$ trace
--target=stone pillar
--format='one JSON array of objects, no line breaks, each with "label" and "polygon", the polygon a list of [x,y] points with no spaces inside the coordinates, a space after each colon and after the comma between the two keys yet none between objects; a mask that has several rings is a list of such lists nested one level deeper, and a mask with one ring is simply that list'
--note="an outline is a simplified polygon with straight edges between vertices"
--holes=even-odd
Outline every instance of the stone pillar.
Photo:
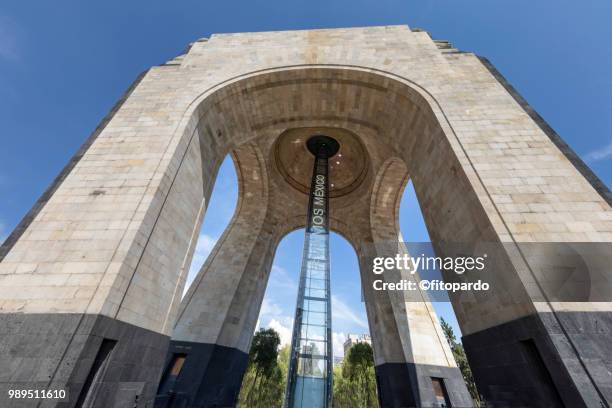
[{"label": "stone pillar", "polygon": [[399,203],[407,177],[406,168],[399,159],[390,159],[382,165],[377,176],[372,194],[369,217],[363,216],[371,229],[360,236],[353,233],[358,252],[363,292],[373,345],[379,397],[381,407],[421,407],[436,406],[432,379],[441,379],[447,392],[450,403],[456,407],[472,407],[472,400],[439,323],[438,319],[426,293],[419,291],[378,291],[373,288],[373,281],[398,282],[402,279],[418,282],[418,275],[412,275],[407,271],[389,271],[377,276],[372,270],[373,257],[391,257],[406,253],[398,227]]},{"label": "stone pillar", "polygon": [[[170,406],[170,400],[177,406],[202,407],[226,407],[235,406],[247,364],[249,348],[259,313],[278,240],[275,223],[271,222],[268,211],[268,181],[263,158],[255,147],[249,145],[234,152],[239,184],[239,199],[234,217],[211,253],[183,299],[169,349],[156,403],[158,407]],[[185,360],[179,375],[174,377],[170,374],[175,356],[184,356]]]},{"label": "stone pillar", "polygon": [[168,108],[176,96],[168,85],[165,67],[148,72],[131,88],[76,155],[3,246],[0,267],[0,406],[11,406],[15,401],[7,400],[7,389],[66,390],[66,400],[32,400],[25,403],[40,406],[80,406],[86,403],[88,407],[139,406],[152,403],[170,338],[169,329],[178,309],[177,299],[194,249],[200,223],[208,198],[218,157],[208,144],[201,144],[195,128],[176,127],[183,113]]},{"label": "stone pillar", "polygon": [[[375,291],[372,286],[374,279],[381,279],[386,282],[395,282],[401,279],[395,272],[377,276],[372,273],[372,256],[395,256],[399,251],[382,251],[359,257],[363,291],[375,358],[375,370],[381,407],[404,407],[435,406],[434,393],[432,379],[442,379],[452,406],[461,407],[473,406],[461,373],[457,367],[434,310],[426,295],[417,290],[413,295],[402,292]],[[415,280],[406,274],[402,278]]]},{"label": "stone pillar", "polygon": [[[612,402],[611,381],[606,365],[612,352],[606,333],[611,331],[609,268],[598,290],[605,294],[598,303],[587,298],[562,301],[544,297],[537,281],[564,277],[570,264],[558,264],[544,270],[526,256],[526,249],[552,247],[558,249],[577,242],[594,252],[596,247],[607,247],[610,254],[610,206],[594,187],[579,171],[566,146],[559,149],[559,140],[524,101],[504,93],[509,91],[477,60],[469,62],[464,61],[482,81],[478,99],[492,89],[505,94],[479,115],[458,126],[457,135],[461,135],[465,126],[466,139],[437,138],[444,130],[425,123],[414,133],[423,134],[429,125],[429,137],[418,137],[405,146],[404,156],[437,256],[459,256],[452,246],[458,244],[471,253],[479,247],[493,249],[496,266],[483,273],[470,273],[466,279],[490,282],[490,290],[480,293],[472,291],[465,296],[449,294],[463,335],[462,341],[479,391],[487,403],[502,406],[569,406],[574,407],[607,406]],[[495,130],[475,131],[474,121],[487,115],[496,122]],[[446,274],[445,279],[456,280],[456,274]],[[557,258],[559,254],[548,254],[549,261]],[[589,275],[576,273],[587,282]]]}]

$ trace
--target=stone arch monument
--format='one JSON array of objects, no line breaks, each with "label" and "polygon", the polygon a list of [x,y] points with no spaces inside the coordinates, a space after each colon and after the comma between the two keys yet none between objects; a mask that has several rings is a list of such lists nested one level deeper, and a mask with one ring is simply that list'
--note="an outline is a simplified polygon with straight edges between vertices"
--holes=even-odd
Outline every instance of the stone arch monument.
[{"label": "stone arch monument", "polygon": [[[406,26],[213,35],[194,42],[184,54],[141,75],[1,247],[0,279],[2,384],[6,388],[68,389],[69,401],[37,400],[38,406],[151,406],[175,356],[183,358],[180,376],[173,385],[187,406],[231,406],[235,403],[276,247],[285,234],[304,225],[312,156],[306,154],[304,140],[313,133],[325,133],[339,140],[344,159],[332,164],[331,228],[349,240],[359,256],[363,292],[374,349],[379,396],[383,407],[434,406],[432,379],[442,379],[452,407],[471,406],[471,401],[429,300],[414,301],[401,292],[374,292],[368,256],[379,242],[401,242],[398,224],[399,199],[408,180],[412,180],[433,242],[469,243],[574,242],[612,242],[612,214],[609,191],[509,85],[487,61]],[[556,303],[539,300],[524,271],[530,267],[526,258],[508,250],[502,285],[466,307],[451,297],[479,390],[492,403],[516,405],[610,406],[612,385],[608,368],[612,350],[606,334],[612,328],[609,302]],[[234,217],[181,302],[186,276],[219,165],[231,153],[239,180],[239,199]]]}]

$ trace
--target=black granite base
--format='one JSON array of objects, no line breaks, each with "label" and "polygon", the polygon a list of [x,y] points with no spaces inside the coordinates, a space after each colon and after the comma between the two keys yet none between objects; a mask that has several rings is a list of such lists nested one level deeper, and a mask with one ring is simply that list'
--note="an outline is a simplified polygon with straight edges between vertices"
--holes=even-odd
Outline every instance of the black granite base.
[{"label": "black granite base", "polygon": [[[154,398],[162,368],[162,362],[170,340],[167,336],[100,315],[62,314],[1,314],[0,319],[0,407],[73,407],[81,405],[90,391],[88,399],[89,407],[139,407],[150,406]],[[65,390],[68,398],[40,400],[17,400],[8,398],[7,389],[54,390]],[[103,365],[96,363],[96,356],[107,355]]]},{"label": "black granite base", "polygon": [[245,371],[248,363],[248,353],[232,348],[213,344],[172,341],[166,358],[165,371],[169,370],[170,366],[176,355],[185,355],[185,362],[176,380],[169,382],[167,372],[163,377],[159,388],[155,408],[201,408],[224,407],[235,407]]},{"label": "black granite base", "polygon": [[479,391],[490,406],[498,407],[603,407],[612,405],[612,312],[562,312],[555,315],[548,313],[532,315],[463,337],[463,342]]},{"label": "black granite base", "polygon": [[459,369],[455,368],[418,364],[398,363],[386,363],[375,367],[376,374],[380,407],[385,408],[439,407],[435,402],[432,378],[442,379],[452,407],[460,408],[473,407],[472,401]]}]

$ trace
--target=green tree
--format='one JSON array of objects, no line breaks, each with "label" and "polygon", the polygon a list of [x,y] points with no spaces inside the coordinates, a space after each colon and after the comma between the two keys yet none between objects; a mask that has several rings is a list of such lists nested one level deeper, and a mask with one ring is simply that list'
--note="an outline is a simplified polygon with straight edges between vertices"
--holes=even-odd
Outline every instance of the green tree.
[{"label": "green tree", "polygon": [[333,375],[333,406],[336,408],[378,408],[378,400],[376,390],[376,382],[374,368],[373,352],[371,346],[366,343],[357,343],[349,349],[342,364],[334,368]]},{"label": "green tree", "polygon": [[284,347],[279,353],[280,338],[277,332],[271,329],[260,329],[255,335],[250,349],[247,369],[243,380],[239,397],[239,406],[251,408],[280,408],[282,404],[288,364],[288,347]]},{"label": "green tree", "polygon": [[452,328],[442,317],[441,320],[441,327],[448,342],[456,362],[461,372],[469,392],[477,407],[480,406],[480,400],[477,388],[463,347],[461,343],[457,341],[456,337]]},{"label": "green tree", "polygon": [[[279,352],[277,361],[279,366],[286,376],[288,372],[289,358],[289,352],[290,346],[286,345],[280,349]],[[282,380],[286,382],[286,379]]]}]

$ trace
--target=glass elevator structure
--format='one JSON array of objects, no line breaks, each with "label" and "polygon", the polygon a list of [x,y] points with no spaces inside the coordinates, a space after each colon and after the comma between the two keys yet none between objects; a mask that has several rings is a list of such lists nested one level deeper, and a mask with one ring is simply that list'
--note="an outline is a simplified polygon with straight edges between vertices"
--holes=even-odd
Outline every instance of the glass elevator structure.
[{"label": "glass elevator structure", "polygon": [[326,136],[318,135],[310,138],[306,143],[308,149],[314,156],[314,166],[309,197],[307,219],[298,293],[291,344],[287,386],[284,408],[330,408],[332,393],[332,345],[329,246],[329,169],[328,160],[338,152],[340,144],[334,139]]}]

